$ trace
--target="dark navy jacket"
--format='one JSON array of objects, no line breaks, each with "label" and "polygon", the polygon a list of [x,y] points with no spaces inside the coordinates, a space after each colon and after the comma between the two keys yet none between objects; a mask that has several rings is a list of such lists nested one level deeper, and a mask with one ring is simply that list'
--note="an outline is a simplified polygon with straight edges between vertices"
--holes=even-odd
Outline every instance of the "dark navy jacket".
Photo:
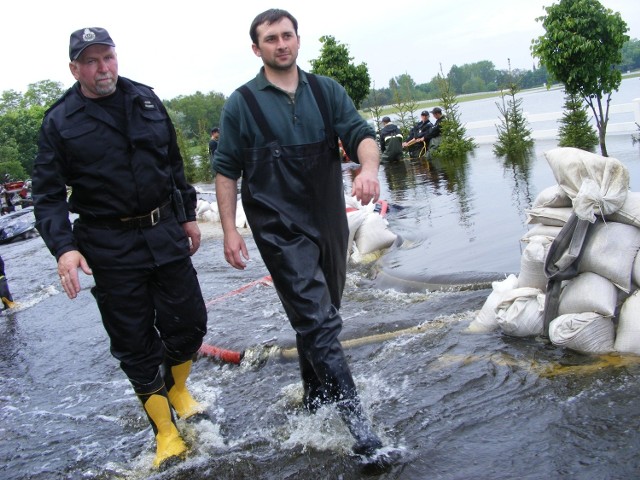
[{"label": "dark navy jacket", "polygon": [[[182,158],[177,144],[175,131],[165,108],[150,87],[119,77],[117,87],[122,94],[127,124],[126,132],[100,104],[81,95],[79,83],[74,84],[46,113],[42,124],[32,178],[37,229],[51,252],[58,258],[65,252],[79,248],[69,221],[69,212],[79,213],[80,217],[119,218],[143,215],[166,203],[171,193],[171,169],[176,183],[182,193],[188,220],[195,220],[195,189],[185,181]],[[91,252],[80,251],[97,263],[107,261],[126,266],[126,262],[159,264],[185,257],[184,247],[189,244],[181,227],[177,225],[160,225],[153,228],[154,234],[147,232],[133,239],[135,231],[103,232],[103,238],[90,240],[96,248]],[[135,249],[135,245],[147,245],[145,254],[126,259],[124,255]],[[71,195],[67,203],[67,186],[71,187]]]}]

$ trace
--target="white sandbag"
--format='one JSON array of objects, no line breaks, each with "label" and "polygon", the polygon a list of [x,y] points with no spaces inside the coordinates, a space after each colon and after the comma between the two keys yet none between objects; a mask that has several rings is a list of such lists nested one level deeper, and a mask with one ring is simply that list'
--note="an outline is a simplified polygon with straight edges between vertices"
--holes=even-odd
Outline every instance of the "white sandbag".
[{"label": "white sandbag", "polygon": [[364,221],[365,217],[367,216],[367,212],[363,210],[359,209],[352,210],[348,209],[347,216],[349,232],[348,243],[347,256],[349,257],[353,249],[354,239],[357,231],[360,227]]},{"label": "white sandbag", "polygon": [[467,331],[473,333],[482,333],[492,331],[498,327],[496,315],[496,308],[502,298],[503,293],[517,288],[518,284],[518,279],[514,274],[510,274],[508,277],[501,281],[496,281],[492,282],[492,291],[488,296],[479,312],[467,328]]},{"label": "white sandbag", "polygon": [[558,226],[554,226],[539,224],[535,224],[527,233],[522,236],[520,240],[525,243],[530,241],[530,239],[536,236],[542,236],[546,238],[551,242],[553,241],[560,231],[561,231],[562,227]]},{"label": "white sandbag", "polygon": [[498,325],[506,335],[519,337],[536,336],[543,333],[545,296],[539,289],[524,287],[526,288],[518,288],[505,293],[502,297],[501,301],[496,308],[496,316]]},{"label": "white sandbag", "polygon": [[203,213],[200,218],[202,221],[207,222],[215,223],[220,221],[219,215],[217,211],[212,210],[208,210]]},{"label": "white sandbag", "polygon": [[614,213],[605,217],[609,221],[613,221],[633,225],[640,228],[640,192],[635,192],[629,191],[623,205]]},{"label": "white sandbag", "polygon": [[572,207],[572,200],[562,188],[556,184],[542,190],[536,197],[532,205],[533,208],[540,207],[560,208],[563,207]]},{"label": "white sandbag", "polygon": [[248,224],[243,206],[242,201],[238,200],[237,202],[236,211],[236,221],[235,223],[237,228],[248,228]]},{"label": "white sandbag", "polygon": [[210,210],[211,206],[210,202],[207,201],[202,199],[198,199],[196,205],[196,215],[200,217],[205,212]]},{"label": "white sandbag", "polygon": [[526,223],[531,224],[541,224],[551,226],[556,226],[563,227],[572,213],[572,208],[570,207],[555,208],[547,207],[537,207],[525,210],[526,216]]},{"label": "white sandbag", "polygon": [[558,315],[588,312],[594,312],[604,316],[614,316],[618,298],[618,291],[615,285],[607,279],[593,272],[585,272],[572,279],[564,282],[559,299],[558,308]]},{"label": "white sandbag", "polygon": [[578,270],[580,272],[594,272],[608,279],[625,292],[629,293],[631,285],[631,276],[634,260],[640,248],[640,229],[633,226],[615,222],[603,223],[599,222],[590,227],[586,237]]},{"label": "white sandbag", "polygon": [[559,316],[550,322],[549,329],[549,339],[555,345],[565,347],[581,353],[598,354],[604,354],[613,351],[614,347],[615,328],[612,319],[593,312],[585,312],[576,314],[567,314]]},{"label": "white sandbag", "polygon": [[362,223],[355,233],[355,243],[358,250],[359,254],[364,255],[380,250],[388,248],[396,241],[397,235],[388,230],[388,222],[376,212],[367,213]]},{"label": "white sandbag", "polygon": [[614,347],[616,351],[624,353],[631,353],[640,355],[640,290],[636,290],[623,304],[618,319],[618,323]]},{"label": "white sandbag", "polygon": [[355,209],[359,210],[363,208],[363,206],[359,200],[354,196],[348,195],[345,192],[345,203],[347,210],[351,209]]},{"label": "white sandbag", "polygon": [[597,215],[609,215],[620,209],[626,200],[629,184],[629,175],[627,167],[617,159],[610,157],[606,157],[572,147],[560,147],[545,152],[545,156],[552,170],[557,182],[565,191],[573,201],[573,209],[579,218],[594,223]]},{"label": "white sandbag", "polygon": [[539,236],[535,237],[531,237],[530,241],[524,250],[521,257],[520,270],[518,278],[518,287],[528,287],[537,288],[545,293],[547,285],[548,280],[544,271],[545,260],[551,243],[545,236]]}]

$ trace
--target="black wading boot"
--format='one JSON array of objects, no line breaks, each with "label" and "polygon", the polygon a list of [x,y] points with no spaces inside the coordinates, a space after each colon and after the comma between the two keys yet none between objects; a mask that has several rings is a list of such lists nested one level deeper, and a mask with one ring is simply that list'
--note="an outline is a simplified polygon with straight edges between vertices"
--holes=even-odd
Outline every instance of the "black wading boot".
[{"label": "black wading boot", "polygon": [[357,397],[337,402],[337,407],[342,418],[356,442],[352,448],[353,452],[359,455],[370,456],[382,447],[382,442],[373,430],[372,425],[363,410],[359,399]]},{"label": "black wading boot", "polygon": [[303,385],[303,407],[311,413],[315,413],[321,406],[331,402],[324,387],[315,372],[311,363],[307,360],[301,347],[301,341],[298,334],[296,337],[298,348],[298,355],[300,371]]}]

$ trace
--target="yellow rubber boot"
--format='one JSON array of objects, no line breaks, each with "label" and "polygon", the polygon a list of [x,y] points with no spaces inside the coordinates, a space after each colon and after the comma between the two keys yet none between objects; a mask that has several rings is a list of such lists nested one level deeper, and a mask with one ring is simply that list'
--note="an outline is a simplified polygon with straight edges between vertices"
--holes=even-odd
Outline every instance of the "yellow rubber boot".
[{"label": "yellow rubber boot", "polygon": [[156,435],[156,456],[153,462],[154,467],[159,468],[166,467],[183,460],[186,456],[187,448],[174,423],[168,398],[162,395],[163,391],[149,395],[139,395]]},{"label": "yellow rubber boot", "polygon": [[165,374],[165,382],[168,392],[168,397],[171,405],[175,410],[180,419],[186,419],[197,415],[203,417],[207,417],[206,409],[192,397],[186,386],[186,381],[189,375],[193,362],[190,360],[176,365],[168,365]]}]

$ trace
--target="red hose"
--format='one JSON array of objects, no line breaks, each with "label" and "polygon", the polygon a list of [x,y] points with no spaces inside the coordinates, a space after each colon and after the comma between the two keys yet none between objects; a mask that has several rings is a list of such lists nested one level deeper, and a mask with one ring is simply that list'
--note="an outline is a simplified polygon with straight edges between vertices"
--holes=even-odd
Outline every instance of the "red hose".
[{"label": "red hose", "polygon": [[202,355],[212,357],[227,363],[240,364],[244,354],[243,352],[238,352],[224,349],[203,343],[198,351]]}]

